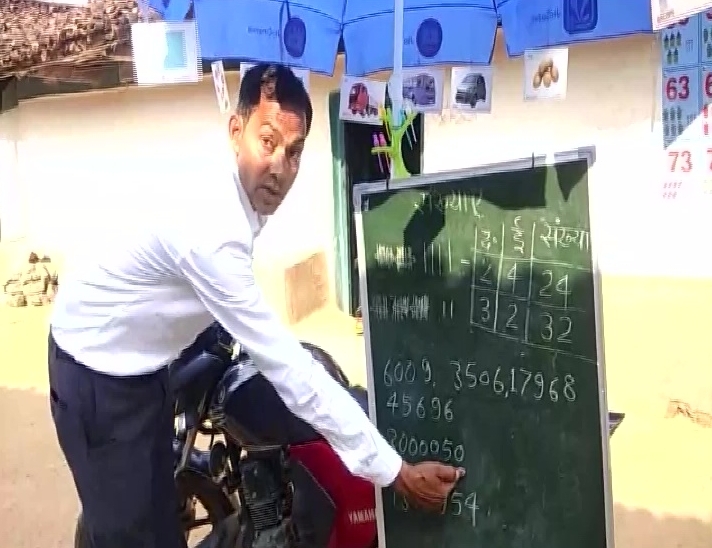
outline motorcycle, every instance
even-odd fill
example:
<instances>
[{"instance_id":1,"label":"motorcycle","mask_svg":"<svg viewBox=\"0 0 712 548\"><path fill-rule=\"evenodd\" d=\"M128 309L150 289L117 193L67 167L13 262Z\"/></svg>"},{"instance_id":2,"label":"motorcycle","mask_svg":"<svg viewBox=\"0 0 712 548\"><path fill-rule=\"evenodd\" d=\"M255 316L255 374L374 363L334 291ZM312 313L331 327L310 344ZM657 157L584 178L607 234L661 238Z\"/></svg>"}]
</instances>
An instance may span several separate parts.
<instances>
[{"instance_id":1,"label":"motorcycle","mask_svg":"<svg viewBox=\"0 0 712 548\"><path fill-rule=\"evenodd\" d=\"M377 536L374 486L367 481L351 474L330 446L318 433L288 410L272 386L262 375L247 373L252 362L247 352L234 352L231 337L217 325L213 325L170 366L170 383L175 402L176 427L173 445L175 460L175 479L181 503L179 511L186 539L195 529L211 525L212 531L199 546L231 548L377 548ZM353 385L332 357L318 346L302 341L303 347L367 410L367 393L365 388ZM89 544L84 532L80 514L75 533L75 548L86 548ZM609 416L609 433L616 429L625 415L612 412ZM210 439L206 450L195 447L199 433ZM198 519L196 508L198 503L206 510L207 517Z\"/></svg>"}]
</instances>

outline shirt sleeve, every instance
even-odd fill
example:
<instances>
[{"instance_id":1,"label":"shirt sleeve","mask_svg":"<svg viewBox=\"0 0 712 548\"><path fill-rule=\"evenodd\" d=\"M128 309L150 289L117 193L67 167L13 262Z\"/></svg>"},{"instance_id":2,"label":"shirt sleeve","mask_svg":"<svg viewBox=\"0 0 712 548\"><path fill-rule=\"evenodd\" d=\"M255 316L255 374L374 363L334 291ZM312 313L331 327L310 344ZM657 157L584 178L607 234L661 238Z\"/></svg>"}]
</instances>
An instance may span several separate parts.
<instances>
[{"instance_id":1,"label":"shirt sleeve","mask_svg":"<svg viewBox=\"0 0 712 548\"><path fill-rule=\"evenodd\" d=\"M269 307L255 281L248 246L240 242L230 242L222 245L190 250L179 259L179 266L208 310L250 354L259 370L272 384L286 405L292 412L317 430L332 446L351 473L365 478L381 487L392 484L400 471L402 459L380 434L358 404L339 383L334 380L320 364L315 364L311 356Z\"/></svg>"}]
</instances>

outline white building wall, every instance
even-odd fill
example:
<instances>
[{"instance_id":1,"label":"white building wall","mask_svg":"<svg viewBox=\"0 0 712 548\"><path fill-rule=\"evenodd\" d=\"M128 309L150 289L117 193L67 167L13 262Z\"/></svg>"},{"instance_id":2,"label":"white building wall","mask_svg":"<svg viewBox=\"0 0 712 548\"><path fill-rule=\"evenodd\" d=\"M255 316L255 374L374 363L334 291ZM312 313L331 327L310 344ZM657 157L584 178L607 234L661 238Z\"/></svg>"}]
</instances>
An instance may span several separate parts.
<instances>
[{"instance_id":1,"label":"white building wall","mask_svg":"<svg viewBox=\"0 0 712 548\"><path fill-rule=\"evenodd\" d=\"M227 119L218 113L211 80L199 84L154 88L130 88L101 92L37 99L22 103L17 110L20 120L18 152L21 179L33 199L31 224L28 237L50 248L66 251L88 238L101 238L100 230L90 228L103 226L108 214L131 221L131 204L161 181L176 185L194 185L199 193L201 178L229 175L230 157L227 142ZM299 255L328 245L331 222L331 168L330 151L322 151L319 145L328 142L328 125L322 104L315 118L313 137L307 145L302 171L284 205L262 237L257 254L262 261ZM237 90L238 81L236 75L228 75L232 90ZM324 209L327 215L313 213Z\"/></svg>"},{"instance_id":2,"label":"white building wall","mask_svg":"<svg viewBox=\"0 0 712 548\"><path fill-rule=\"evenodd\" d=\"M23 187L19 176L17 147L19 124L18 112L14 110L0 115L0 241L15 241L23 237L26 231L25 222L26 213L25 208L26 201L23 195Z\"/></svg>"}]
</instances>

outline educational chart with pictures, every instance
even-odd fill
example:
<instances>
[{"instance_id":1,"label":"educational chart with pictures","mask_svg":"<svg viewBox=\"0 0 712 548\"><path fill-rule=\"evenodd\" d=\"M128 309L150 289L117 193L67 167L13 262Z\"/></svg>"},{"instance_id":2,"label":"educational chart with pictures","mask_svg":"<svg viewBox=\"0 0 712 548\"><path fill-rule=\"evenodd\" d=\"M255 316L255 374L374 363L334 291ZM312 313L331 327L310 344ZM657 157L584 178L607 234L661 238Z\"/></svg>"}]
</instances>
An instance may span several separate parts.
<instances>
[{"instance_id":1,"label":"educational chart with pictures","mask_svg":"<svg viewBox=\"0 0 712 548\"><path fill-rule=\"evenodd\" d=\"M662 170L664 175L660 184L659 195L663 201L694 203L699 205L704 198L707 205L712 198L712 104L712 10L682 20L675 24L661 30L658 34L661 58L662 76L661 124L664 149Z\"/></svg>"}]
</instances>

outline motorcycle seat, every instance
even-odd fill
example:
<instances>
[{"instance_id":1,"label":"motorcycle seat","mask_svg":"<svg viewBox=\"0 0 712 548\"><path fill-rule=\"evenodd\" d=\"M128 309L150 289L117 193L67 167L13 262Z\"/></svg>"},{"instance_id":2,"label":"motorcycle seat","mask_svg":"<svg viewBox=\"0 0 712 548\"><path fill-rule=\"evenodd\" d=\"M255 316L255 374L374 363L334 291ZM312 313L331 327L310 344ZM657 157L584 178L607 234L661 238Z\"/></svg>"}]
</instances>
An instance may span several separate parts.
<instances>
[{"instance_id":1,"label":"motorcycle seat","mask_svg":"<svg viewBox=\"0 0 712 548\"><path fill-rule=\"evenodd\" d=\"M356 401L365 413L368 414L368 396L367 391L364 387L358 386L350 386L347 390Z\"/></svg>"},{"instance_id":2,"label":"motorcycle seat","mask_svg":"<svg viewBox=\"0 0 712 548\"><path fill-rule=\"evenodd\" d=\"M230 366L231 362L208 352L203 352L189 360L184 361L178 360L169 366L170 380L170 387L171 391L174 395L185 392L203 393L213 387L222 377Z\"/></svg>"}]
</instances>

